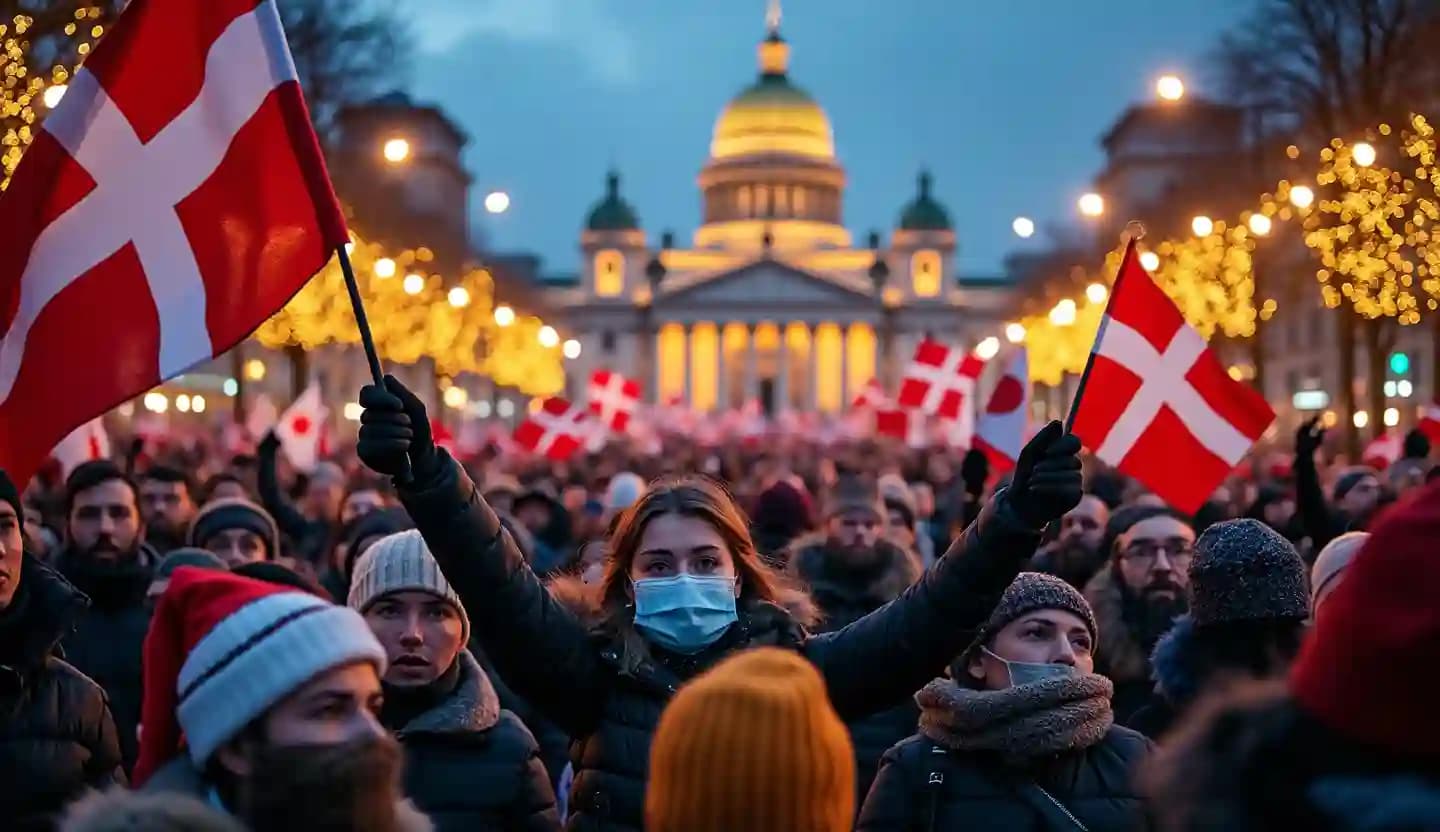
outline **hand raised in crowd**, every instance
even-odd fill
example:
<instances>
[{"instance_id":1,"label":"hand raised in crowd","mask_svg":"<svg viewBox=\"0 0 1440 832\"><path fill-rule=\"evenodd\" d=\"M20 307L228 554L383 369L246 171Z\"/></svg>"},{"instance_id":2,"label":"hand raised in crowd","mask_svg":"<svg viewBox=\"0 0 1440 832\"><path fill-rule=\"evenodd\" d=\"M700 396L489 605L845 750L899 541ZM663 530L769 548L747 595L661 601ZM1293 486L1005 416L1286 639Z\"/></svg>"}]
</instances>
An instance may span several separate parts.
<instances>
[{"instance_id":1,"label":"hand raised in crowd","mask_svg":"<svg viewBox=\"0 0 1440 832\"><path fill-rule=\"evenodd\" d=\"M964 457L961 466L961 478L967 493L977 497L982 494L989 475L989 461L984 452L977 449L971 449Z\"/></svg>"},{"instance_id":2,"label":"hand raised in crowd","mask_svg":"<svg viewBox=\"0 0 1440 832\"><path fill-rule=\"evenodd\" d=\"M1032 438L1021 451L1006 499L1024 522L1036 529L1058 519L1078 505L1083 495L1080 457L1081 443L1077 437L1066 432L1059 421L1051 421Z\"/></svg>"},{"instance_id":3,"label":"hand raised in crowd","mask_svg":"<svg viewBox=\"0 0 1440 832\"><path fill-rule=\"evenodd\" d=\"M361 460L374 471L394 477L403 477L408 473L417 482L426 482L437 473L440 463L425 406L414 394L393 376L384 377L384 387L368 384L360 391L359 402L363 409L357 453Z\"/></svg>"},{"instance_id":4,"label":"hand raised in crowd","mask_svg":"<svg viewBox=\"0 0 1440 832\"><path fill-rule=\"evenodd\" d=\"M1319 417L1315 417L1303 423L1296 433L1295 447L1297 456L1308 457L1312 456L1322 445L1327 432L1325 428L1321 427Z\"/></svg>"}]
</instances>

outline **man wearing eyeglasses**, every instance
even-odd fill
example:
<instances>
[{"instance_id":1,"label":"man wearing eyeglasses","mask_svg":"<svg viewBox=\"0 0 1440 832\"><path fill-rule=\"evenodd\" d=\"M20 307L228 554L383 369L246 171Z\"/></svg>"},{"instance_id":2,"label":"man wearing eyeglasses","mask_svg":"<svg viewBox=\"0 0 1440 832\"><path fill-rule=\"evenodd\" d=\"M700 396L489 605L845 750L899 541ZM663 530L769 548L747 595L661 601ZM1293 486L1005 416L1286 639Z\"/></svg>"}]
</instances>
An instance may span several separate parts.
<instances>
[{"instance_id":1,"label":"man wearing eyeglasses","mask_svg":"<svg viewBox=\"0 0 1440 832\"><path fill-rule=\"evenodd\" d=\"M1108 552L1110 560L1086 586L1085 593L1099 621L1100 640L1096 654L1096 672L1109 677L1117 688L1112 701L1117 721L1122 721L1147 702L1153 689L1150 656L1157 641L1187 609L1186 590L1196 534L1185 517L1172 509L1147 505L1123 507L1109 521L1102 550Z\"/></svg>"}]
</instances>

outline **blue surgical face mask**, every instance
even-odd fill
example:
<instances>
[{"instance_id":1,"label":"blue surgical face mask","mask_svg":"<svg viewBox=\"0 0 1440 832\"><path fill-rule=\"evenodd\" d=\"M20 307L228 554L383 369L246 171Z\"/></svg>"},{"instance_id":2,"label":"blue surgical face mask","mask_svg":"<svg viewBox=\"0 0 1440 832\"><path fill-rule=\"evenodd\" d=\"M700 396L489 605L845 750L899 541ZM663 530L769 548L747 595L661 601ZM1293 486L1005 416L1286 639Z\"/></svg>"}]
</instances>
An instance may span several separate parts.
<instances>
[{"instance_id":1,"label":"blue surgical face mask","mask_svg":"<svg viewBox=\"0 0 1440 832\"><path fill-rule=\"evenodd\" d=\"M1078 669L1072 665L1053 663L1031 663L1006 660L983 646L982 650L991 657L1005 665L1010 679L1011 688L1044 681L1051 678L1068 677L1078 675Z\"/></svg>"},{"instance_id":2,"label":"blue surgical face mask","mask_svg":"<svg viewBox=\"0 0 1440 832\"><path fill-rule=\"evenodd\" d=\"M648 640L668 650L687 655L697 653L715 642L738 618L735 593L735 578L722 576L701 576L681 574L672 577L640 579L634 582L635 606L634 624Z\"/></svg>"}]
</instances>

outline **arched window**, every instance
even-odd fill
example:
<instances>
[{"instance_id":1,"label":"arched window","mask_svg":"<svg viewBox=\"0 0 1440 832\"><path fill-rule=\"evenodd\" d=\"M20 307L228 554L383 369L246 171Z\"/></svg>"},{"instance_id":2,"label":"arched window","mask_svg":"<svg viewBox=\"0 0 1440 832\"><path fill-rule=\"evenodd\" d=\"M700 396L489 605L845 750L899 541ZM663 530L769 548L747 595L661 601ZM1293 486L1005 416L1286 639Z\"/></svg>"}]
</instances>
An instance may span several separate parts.
<instances>
[{"instance_id":1,"label":"arched window","mask_svg":"<svg viewBox=\"0 0 1440 832\"><path fill-rule=\"evenodd\" d=\"M624 282L624 256L619 250L608 249L596 253L594 260L594 283L596 295L602 297L613 297L618 296L623 292Z\"/></svg>"},{"instance_id":2,"label":"arched window","mask_svg":"<svg viewBox=\"0 0 1440 832\"><path fill-rule=\"evenodd\" d=\"M913 254L911 262L912 290L916 297L935 297L940 294L942 277L941 272L941 261L938 252L931 250L922 250Z\"/></svg>"}]
</instances>

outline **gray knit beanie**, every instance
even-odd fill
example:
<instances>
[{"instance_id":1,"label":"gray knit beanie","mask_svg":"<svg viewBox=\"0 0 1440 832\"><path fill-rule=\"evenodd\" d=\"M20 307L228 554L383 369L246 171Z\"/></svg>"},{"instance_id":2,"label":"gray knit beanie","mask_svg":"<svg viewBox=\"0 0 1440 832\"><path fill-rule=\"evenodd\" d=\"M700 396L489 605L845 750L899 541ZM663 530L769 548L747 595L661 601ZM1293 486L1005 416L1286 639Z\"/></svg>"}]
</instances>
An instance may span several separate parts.
<instances>
[{"instance_id":1,"label":"gray knit beanie","mask_svg":"<svg viewBox=\"0 0 1440 832\"><path fill-rule=\"evenodd\" d=\"M1025 615L1039 610L1054 609L1072 613L1084 621L1093 642L1098 641L1098 626L1090 605L1082 594L1065 581L1049 574L1023 571L1012 581L988 619L977 632L975 639L966 650L966 655L984 644L1008 624Z\"/></svg>"},{"instance_id":2,"label":"gray knit beanie","mask_svg":"<svg viewBox=\"0 0 1440 832\"><path fill-rule=\"evenodd\" d=\"M188 537L188 545L202 548L215 534L232 529L241 529L249 531L261 538L267 549L266 559L272 560L281 557L280 535L277 525L271 514L261 506L243 498L222 498L210 502L201 508L192 522Z\"/></svg>"},{"instance_id":3,"label":"gray knit beanie","mask_svg":"<svg viewBox=\"0 0 1440 832\"><path fill-rule=\"evenodd\" d=\"M363 614L369 606L385 595L406 591L417 591L429 593L452 605L459 615L462 625L462 642L469 642L470 621L460 598L448 582L428 549L420 532L412 529L387 536L370 545L355 564L347 605Z\"/></svg>"},{"instance_id":4,"label":"gray knit beanie","mask_svg":"<svg viewBox=\"0 0 1440 832\"><path fill-rule=\"evenodd\" d=\"M1310 613L1308 582L1305 565L1292 544L1264 523L1248 518L1215 523L1198 538L1189 571L1190 613L1198 625L1237 621L1284 618L1305 619Z\"/></svg>"}]
</instances>

